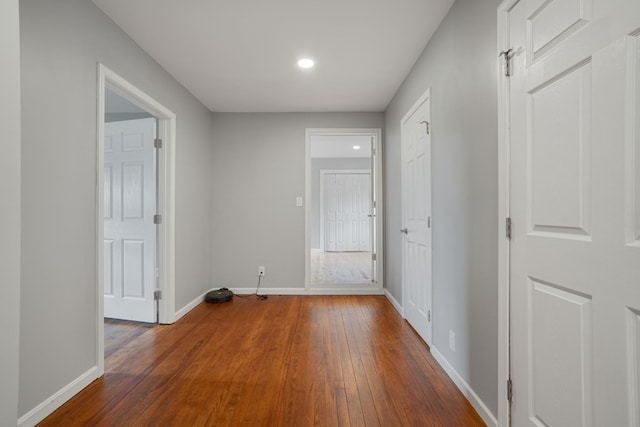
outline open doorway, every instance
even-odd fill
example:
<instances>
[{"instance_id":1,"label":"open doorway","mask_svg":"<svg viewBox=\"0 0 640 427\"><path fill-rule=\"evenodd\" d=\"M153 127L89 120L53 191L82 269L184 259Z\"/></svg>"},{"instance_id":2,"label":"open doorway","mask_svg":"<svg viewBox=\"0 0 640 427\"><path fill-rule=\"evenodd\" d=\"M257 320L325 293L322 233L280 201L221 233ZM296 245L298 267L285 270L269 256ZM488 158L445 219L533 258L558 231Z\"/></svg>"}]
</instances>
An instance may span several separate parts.
<instances>
[{"instance_id":1,"label":"open doorway","mask_svg":"<svg viewBox=\"0 0 640 427\"><path fill-rule=\"evenodd\" d=\"M380 131L376 129L309 129L307 133L307 189L306 194L307 206L306 285L310 291L325 293L343 292L354 293L368 293L381 290L381 249L381 229L380 158L379 153Z\"/></svg>"},{"instance_id":2,"label":"open doorway","mask_svg":"<svg viewBox=\"0 0 640 427\"><path fill-rule=\"evenodd\" d=\"M101 64L98 64L97 143L97 206L96 211L97 237L97 293L96 346L99 374L104 375L105 339L105 318L154 323L173 323L175 316L175 285L174 216L175 184L174 180L175 160L175 115L156 101Z\"/></svg>"}]
</instances>

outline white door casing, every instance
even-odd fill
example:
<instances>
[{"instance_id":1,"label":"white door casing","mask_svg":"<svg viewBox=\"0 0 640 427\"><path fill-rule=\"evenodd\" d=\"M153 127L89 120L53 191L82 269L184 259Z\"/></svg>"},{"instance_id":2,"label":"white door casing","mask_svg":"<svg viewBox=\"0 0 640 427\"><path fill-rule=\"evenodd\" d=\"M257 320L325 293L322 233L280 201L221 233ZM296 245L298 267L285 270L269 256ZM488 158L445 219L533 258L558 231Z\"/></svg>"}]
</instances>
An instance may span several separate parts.
<instances>
[{"instance_id":1,"label":"white door casing","mask_svg":"<svg viewBox=\"0 0 640 427\"><path fill-rule=\"evenodd\" d=\"M381 152L383 147L381 129L375 128L306 128L305 133L305 190L306 200L312 200L311 183L311 137L316 136L340 136L349 135L368 136L371 140L372 153L370 174L372 203L371 210L369 246L372 252L372 280L361 283L316 283L311 281L311 203L305 204L305 286L308 292L316 294L384 294L383 282L384 272L384 263L376 261L384 259L384 250L383 219L382 160ZM324 236L324 220L320 219L320 234ZM323 206L321 212L326 211Z\"/></svg>"},{"instance_id":2,"label":"white door casing","mask_svg":"<svg viewBox=\"0 0 640 427\"><path fill-rule=\"evenodd\" d=\"M524 0L504 2L500 9L505 13L504 37L512 51L507 104L509 119L508 147L510 167L507 189L513 236L509 244L510 360L513 391L511 414L513 426L640 426L640 236L640 15L640 2L633 0ZM500 425L508 425L503 415Z\"/></svg>"},{"instance_id":3,"label":"white door casing","mask_svg":"<svg viewBox=\"0 0 640 427\"><path fill-rule=\"evenodd\" d=\"M323 215L324 219L324 246L324 251L371 251L371 204L370 171L321 171L322 183L321 190L324 209Z\"/></svg>"},{"instance_id":4,"label":"white door casing","mask_svg":"<svg viewBox=\"0 0 640 427\"><path fill-rule=\"evenodd\" d=\"M431 203L431 145L430 122L430 91L428 90L409 111L401 123L402 159L402 174L403 250L403 306L405 318L428 344L432 342L432 254Z\"/></svg>"},{"instance_id":5,"label":"white door casing","mask_svg":"<svg viewBox=\"0 0 640 427\"><path fill-rule=\"evenodd\" d=\"M154 298L155 278L155 241L156 227L153 221L155 209L156 180L153 143L156 123L156 118L144 119L105 123L104 144L104 316L110 318L147 322L156 322L156 306Z\"/></svg>"}]
</instances>

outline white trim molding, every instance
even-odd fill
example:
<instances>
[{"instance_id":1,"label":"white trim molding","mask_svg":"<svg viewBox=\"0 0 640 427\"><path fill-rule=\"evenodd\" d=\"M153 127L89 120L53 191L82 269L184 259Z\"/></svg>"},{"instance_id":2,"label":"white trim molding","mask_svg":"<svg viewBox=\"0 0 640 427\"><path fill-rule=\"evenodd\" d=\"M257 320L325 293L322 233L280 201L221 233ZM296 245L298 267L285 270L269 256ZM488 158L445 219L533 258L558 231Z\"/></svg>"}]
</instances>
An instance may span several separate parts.
<instances>
[{"instance_id":1,"label":"white trim molding","mask_svg":"<svg viewBox=\"0 0 640 427\"><path fill-rule=\"evenodd\" d=\"M205 300L205 297L208 292L215 289L210 289L197 297L190 302L181 309L176 311L174 317L174 322L177 321L192 310L198 305Z\"/></svg>"},{"instance_id":2,"label":"white trim molding","mask_svg":"<svg viewBox=\"0 0 640 427\"><path fill-rule=\"evenodd\" d=\"M363 289L360 287L349 287L350 284L346 284L346 287L333 289L329 288L264 288L260 287L259 294L264 295L297 295L301 296L322 295L384 295L384 289ZM239 287L229 288L234 294L241 295L250 295L255 293L255 286L251 287Z\"/></svg>"},{"instance_id":3,"label":"white trim molding","mask_svg":"<svg viewBox=\"0 0 640 427\"><path fill-rule=\"evenodd\" d=\"M404 313L403 307L387 289L384 289L385 295L389 301L397 311L403 319L405 318Z\"/></svg>"},{"instance_id":4,"label":"white trim molding","mask_svg":"<svg viewBox=\"0 0 640 427\"><path fill-rule=\"evenodd\" d=\"M509 281L510 269L510 246L509 241L506 237L506 218L510 217L510 115L510 83L509 78L504 76L502 63L496 53L498 89L498 211L498 228L500 232L498 238L498 414L499 426L504 427L510 426L510 407L507 397L507 382L510 377L510 309L509 305L510 295ZM497 8L497 52L505 51L510 48L508 13L519 0L504 0Z\"/></svg>"},{"instance_id":5,"label":"white trim molding","mask_svg":"<svg viewBox=\"0 0 640 427\"><path fill-rule=\"evenodd\" d=\"M435 346L431 346L430 350L433 356L458 388L471 404L478 413L485 423L489 426L498 427L498 421L481 399L446 359L437 349Z\"/></svg>"},{"instance_id":6,"label":"white trim molding","mask_svg":"<svg viewBox=\"0 0 640 427\"><path fill-rule=\"evenodd\" d=\"M94 366L82 374L77 378L27 413L18 419L17 424L20 427L33 427L39 423L87 386L100 377L98 367Z\"/></svg>"},{"instance_id":7,"label":"white trim molding","mask_svg":"<svg viewBox=\"0 0 640 427\"><path fill-rule=\"evenodd\" d=\"M159 323L173 323L175 319L175 164L176 142L176 115L157 101L149 96L101 63L97 63L97 118L96 191L97 201L96 234L97 238L96 263L97 267L96 330L97 339L96 354L98 377L104 374L104 295L103 220L104 202L103 187L105 92L106 87L158 118L158 138L163 139L163 149L159 151L158 166L159 170L158 193L158 204L163 220L159 228L157 245L159 254L158 265L160 278L159 289L163 294L159 304Z\"/></svg>"},{"instance_id":8,"label":"white trim molding","mask_svg":"<svg viewBox=\"0 0 640 427\"><path fill-rule=\"evenodd\" d=\"M305 133L305 196L306 202L305 207L305 292L299 295L318 295L333 294L337 295L350 294L371 294L380 295L384 294L383 286L384 270L384 218L383 191L382 132L381 128L306 128ZM373 271L375 283L358 284L357 288L348 289L355 284L348 283L342 284L310 283L311 269L310 265L311 245L311 234L310 230L311 218L311 137L315 135L361 135L373 137L376 151L374 158L374 166L371 170L375 180L372 187L376 203L375 211L376 219L376 226L373 232L373 242L372 249L376 254L375 271ZM360 286L365 286L368 288L361 291ZM324 250L324 246L319 249ZM335 289L327 289L331 287Z\"/></svg>"}]
</instances>

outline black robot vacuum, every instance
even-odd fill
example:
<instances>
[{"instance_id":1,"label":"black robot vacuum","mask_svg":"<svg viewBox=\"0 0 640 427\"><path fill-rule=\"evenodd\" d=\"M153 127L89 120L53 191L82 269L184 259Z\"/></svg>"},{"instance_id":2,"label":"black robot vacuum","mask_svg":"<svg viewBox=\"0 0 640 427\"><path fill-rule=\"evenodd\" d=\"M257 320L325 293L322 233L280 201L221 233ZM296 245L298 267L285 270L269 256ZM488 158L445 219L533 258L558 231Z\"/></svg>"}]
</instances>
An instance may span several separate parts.
<instances>
[{"instance_id":1,"label":"black robot vacuum","mask_svg":"<svg viewBox=\"0 0 640 427\"><path fill-rule=\"evenodd\" d=\"M205 301L209 303L221 303L229 301L233 298L234 293L226 288L221 288L221 289L209 291L205 296Z\"/></svg>"}]
</instances>

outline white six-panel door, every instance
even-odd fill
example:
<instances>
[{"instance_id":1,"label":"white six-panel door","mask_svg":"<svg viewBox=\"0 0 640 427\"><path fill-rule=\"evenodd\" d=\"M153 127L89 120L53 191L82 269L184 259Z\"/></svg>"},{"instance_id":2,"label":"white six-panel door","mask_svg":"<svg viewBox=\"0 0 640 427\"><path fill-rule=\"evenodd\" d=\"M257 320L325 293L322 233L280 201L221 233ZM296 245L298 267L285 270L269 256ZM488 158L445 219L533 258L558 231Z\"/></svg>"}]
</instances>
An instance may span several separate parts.
<instances>
[{"instance_id":1,"label":"white six-panel door","mask_svg":"<svg viewBox=\"0 0 640 427\"><path fill-rule=\"evenodd\" d=\"M405 318L427 343L431 344L432 326L432 243L431 220L431 150L430 121L430 100L428 92L402 122L402 163L403 197L402 208L403 214L403 305Z\"/></svg>"},{"instance_id":2,"label":"white six-panel door","mask_svg":"<svg viewBox=\"0 0 640 427\"><path fill-rule=\"evenodd\" d=\"M639 426L640 340L640 37L640 1L633 0L514 0L508 14L510 45L512 49L510 87L511 214L514 229L510 246L511 375L513 383L512 419L514 426Z\"/></svg>"},{"instance_id":3,"label":"white six-panel door","mask_svg":"<svg viewBox=\"0 0 640 427\"><path fill-rule=\"evenodd\" d=\"M336 173L323 173L324 222L325 242L324 247L325 251L371 251L371 246L371 195L371 185L370 172L354 173Z\"/></svg>"},{"instance_id":4,"label":"white six-panel door","mask_svg":"<svg viewBox=\"0 0 640 427\"><path fill-rule=\"evenodd\" d=\"M153 140L154 136L155 118L105 123L104 160L104 316L110 318L148 322L156 322L156 308L154 298L155 275L154 258L155 226L153 222L153 216L155 212L155 180Z\"/></svg>"}]
</instances>

